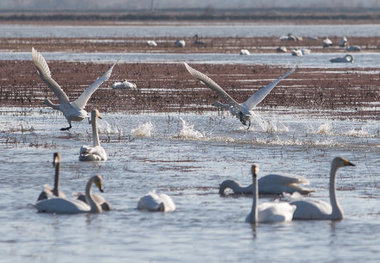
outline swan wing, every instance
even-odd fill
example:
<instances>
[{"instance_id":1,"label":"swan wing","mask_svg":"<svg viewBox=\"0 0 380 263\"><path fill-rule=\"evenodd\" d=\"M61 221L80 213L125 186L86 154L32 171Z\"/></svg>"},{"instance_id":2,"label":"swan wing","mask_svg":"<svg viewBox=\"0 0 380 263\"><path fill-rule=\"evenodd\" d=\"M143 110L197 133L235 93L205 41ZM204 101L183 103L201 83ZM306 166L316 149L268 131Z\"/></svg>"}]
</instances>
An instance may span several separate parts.
<instances>
[{"instance_id":1,"label":"swan wing","mask_svg":"<svg viewBox=\"0 0 380 263\"><path fill-rule=\"evenodd\" d=\"M158 195L154 192L151 192L146 195L140 198L138 202L137 208L141 210L155 211L159 211L161 206L162 206L162 201Z\"/></svg>"},{"instance_id":2,"label":"swan wing","mask_svg":"<svg viewBox=\"0 0 380 263\"><path fill-rule=\"evenodd\" d=\"M114 67L118 62L118 61L114 63L106 73L99 78L84 91L73 103L75 103L80 109L84 109L88 101L94 92L100 87L102 83L106 81L110 78L112 71Z\"/></svg>"},{"instance_id":3,"label":"swan wing","mask_svg":"<svg viewBox=\"0 0 380 263\"><path fill-rule=\"evenodd\" d=\"M323 201L315 200L298 200L300 201L291 202L291 204L296 206L296 210L295 210L293 215L293 219L311 220L326 219L332 213L332 209L331 205Z\"/></svg>"},{"instance_id":4,"label":"swan wing","mask_svg":"<svg viewBox=\"0 0 380 263\"><path fill-rule=\"evenodd\" d=\"M214 91L226 101L230 106L240 108L240 105L227 93L215 82L210 78L204 74L196 70L191 67L186 63L184 63L185 66L189 73L195 78L199 80L204 83L207 87Z\"/></svg>"},{"instance_id":5,"label":"swan wing","mask_svg":"<svg viewBox=\"0 0 380 263\"><path fill-rule=\"evenodd\" d=\"M263 202L265 203L261 203L258 207L258 218L259 222L282 222L291 221L293 217L293 214L296 208L297 207L286 202Z\"/></svg>"},{"instance_id":6,"label":"swan wing","mask_svg":"<svg viewBox=\"0 0 380 263\"><path fill-rule=\"evenodd\" d=\"M69 103L69 98L56 81L51 77L51 73L47 63L42 54L38 52L33 48L32 49L32 58L33 62L35 65L41 78L48 86L54 93L58 98L61 103Z\"/></svg>"},{"instance_id":7,"label":"swan wing","mask_svg":"<svg viewBox=\"0 0 380 263\"><path fill-rule=\"evenodd\" d=\"M39 212L51 213L62 214L72 214L79 213L90 212L91 208L90 206L83 202L78 200L65 198L50 198L52 199L43 200L36 203L35 206Z\"/></svg>"},{"instance_id":8,"label":"swan wing","mask_svg":"<svg viewBox=\"0 0 380 263\"><path fill-rule=\"evenodd\" d=\"M262 88L255 93L247 100L243 103L243 106L245 106L249 109L251 109L258 105L272 90L279 82L288 76L296 70L297 66L294 67L294 68L270 84Z\"/></svg>"},{"instance_id":9,"label":"swan wing","mask_svg":"<svg viewBox=\"0 0 380 263\"><path fill-rule=\"evenodd\" d=\"M175 211L176 207L174 202L171 197L166 194L159 194L160 198L164 204L164 212L168 212Z\"/></svg>"},{"instance_id":10,"label":"swan wing","mask_svg":"<svg viewBox=\"0 0 380 263\"><path fill-rule=\"evenodd\" d=\"M304 178L288 176L284 175L271 174L263 177L258 180L259 190L259 194L276 194L291 193L298 192L302 194L308 194L313 191L307 188L297 185L300 184L308 185L310 181Z\"/></svg>"},{"instance_id":11,"label":"swan wing","mask_svg":"<svg viewBox=\"0 0 380 263\"><path fill-rule=\"evenodd\" d=\"M277 184L282 185L299 184L303 184L308 185L310 182L306 178L289 176L287 175L270 174L260 178L258 181L260 187L260 184L264 185L265 184Z\"/></svg>"}]
</instances>

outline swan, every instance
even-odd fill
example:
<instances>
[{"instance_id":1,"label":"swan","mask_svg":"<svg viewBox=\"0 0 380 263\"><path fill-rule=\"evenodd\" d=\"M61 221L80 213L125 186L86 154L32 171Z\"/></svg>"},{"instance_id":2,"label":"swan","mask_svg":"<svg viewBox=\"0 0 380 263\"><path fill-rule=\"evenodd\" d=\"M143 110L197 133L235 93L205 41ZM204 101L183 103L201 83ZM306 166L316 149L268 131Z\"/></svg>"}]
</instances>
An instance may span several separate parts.
<instances>
[{"instance_id":1,"label":"swan","mask_svg":"<svg viewBox=\"0 0 380 263\"><path fill-rule=\"evenodd\" d=\"M158 194L154 191L152 191L147 194L139 199L137 206L138 209L143 210L154 211L169 212L173 211L177 208L176 207L171 197L165 194Z\"/></svg>"},{"instance_id":2,"label":"swan","mask_svg":"<svg viewBox=\"0 0 380 263\"><path fill-rule=\"evenodd\" d=\"M184 41L186 40L176 40L175 42L175 46L178 47L185 47L186 42Z\"/></svg>"},{"instance_id":3,"label":"swan","mask_svg":"<svg viewBox=\"0 0 380 263\"><path fill-rule=\"evenodd\" d=\"M97 186L100 191L103 192L102 183L102 178L99 174L90 178L86 186L86 203L76 199L62 198L58 197L39 201L34 205L39 212L51 213L62 214L90 213L100 213L103 211L101 206L94 201L92 194L91 188L93 183Z\"/></svg>"},{"instance_id":4,"label":"swan","mask_svg":"<svg viewBox=\"0 0 380 263\"><path fill-rule=\"evenodd\" d=\"M359 51L362 49L358 46L353 46L349 45L348 41L346 44L346 50L349 51Z\"/></svg>"},{"instance_id":5,"label":"swan","mask_svg":"<svg viewBox=\"0 0 380 263\"><path fill-rule=\"evenodd\" d=\"M337 157L333 159L331 166L329 188L330 204L323 201L317 200L299 200L290 203L296 206L296 209L293 216L293 219L306 220L343 220L343 211L339 204L337 200L336 193L335 183L336 173L338 168L346 166L355 166L354 164L345 159L341 157Z\"/></svg>"},{"instance_id":6,"label":"swan","mask_svg":"<svg viewBox=\"0 0 380 263\"><path fill-rule=\"evenodd\" d=\"M246 218L246 222L253 224L259 223L267 223L282 222L291 221L293 217L294 209L295 211L295 206L290 204L287 202L265 202L258 205L258 185L257 181L258 165L254 164L252 166L252 176L253 182L252 186L253 198L252 207L251 211Z\"/></svg>"},{"instance_id":7,"label":"swan","mask_svg":"<svg viewBox=\"0 0 380 263\"><path fill-rule=\"evenodd\" d=\"M291 51L291 55L294 56L303 56L303 53L301 49L295 48Z\"/></svg>"},{"instance_id":8,"label":"swan","mask_svg":"<svg viewBox=\"0 0 380 263\"><path fill-rule=\"evenodd\" d=\"M348 37L344 36L339 40L339 47L346 47L346 46L348 42L347 38Z\"/></svg>"},{"instance_id":9,"label":"swan","mask_svg":"<svg viewBox=\"0 0 380 263\"><path fill-rule=\"evenodd\" d=\"M240 55L250 55L250 52L246 49L241 49L240 51Z\"/></svg>"},{"instance_id":10,"label":"swan","mask_svg":"<svg viewBox=\"0 0 380 263\"><path fill-rule=\"evenodd\" d=\"M87 112L84 109L87 103L91 96L102 83L108 80L111 75L113 69L117 62L111 66L109 70L105 74L99 78L84 91L75 101L71 102L66 94L55 80L51 77L51 73L47 63L42 54L38 52L32 47L32 58L34 63L41 78L55 94L58 98L61 104L53 104L49 99L45 99L44 103L54 109L61 111L69 123L69 127L61 128L61 130L69 130L72 128L71 121L81 121L88 116Z\"/></svg>"},{"instance_id":11,"label":"swan","mask_svg":"<svg viewBox=\"0 0 380 263\"><path fill-rule=\"evenodd\" d=\"M193 38L195 39L193 43L195 45L205 45L205 42L199 40L199 38L198 34L195 34Z\"/></svg>"},{"instance_id":12,"label":"swan","mask_svg":"<svg viewBox=\"0 0 380 263\"><path fill-rule=\"evenodd\" d=\"M91 113L91 120L90 122L92 126L93 146L93 147L85 145L83 145L80 149L80 153L79 160L82 161L106 161L107 159L107 155L104 149L100 144L97 126L97 118L101 118L99 111L97 109L93 109Z\"/></svg>"},{"instance_id":13,"label":"swan","mask_svg":"<svg viewBox=\"0 0 380 263\"><path fill-rule=\"evenodd\" d=\"M92 197L95 202L99 205L100 205L103 211L110 211L111 209L110 203L104 199L104 197L100 195L96 194L92 194ZM82 193L75 192L74 191L73 196L77 197L77 200L79 200L88 204L86 201L86 195Z\"/></svg>"},{"instance_id":14,"label":"swan","mask_svg":"<svg viewBox=\"0 0 380 263\"><path fill-rule=\"evenodd\" d=\"M287 73L282 76L265 87L264 87L259 90L244 102L240 104L237 102L216 83L210 78L204 74L196 70L191 67L186 63L184 63L185 67L192 76L197 79L204 83L207 87L214 91L225 100L228 104L223 104L219 102L216 102L212 105L219 107L229 110L231 114L235 116L240 120L243 125L247 125L249 130L251 123L251 118L253 114L252 109L263 100L278 83L289 75L294 72L297 67L295 67Z\"/></svg>"},{"instance_id":15,"label":"swan","mask_svg":"<svg viewBox=\"0 0 380 263\"><path fill-rule=\"evenodd\" d=\"M287 48L285 46L281 46L277 48L276 51L280 53L286 53L287 52Z\"/></svg>"},{"instance_id":16,"label":"swan","mask_svg":"<svg viewBox=\"0 0 380 263\"><path fill-rule=\"evenodd\" d=\"M59 174L61 155L57 152L53 154L53 165L55 168L55 172L54 187L52 190L50 186L46 184L44 185L44 189L40 194L37 200L38 201L51 198L55 196L60 197L66 197L66 196L63 192L59 190L59 186L60 174Z\"/></svg>"},{"instance_id":17,"label":"swan","mask_svg":"<svg viewBox=\"0 0 380 263\"><path fill-rule=\"evenodd\" d=\"M298 192L304 195L309 194L314 191L303 187L297 184L309 185L309 180L302 178L273 174L269 174L258 179L258 184L259 194L276 194L280 195L284 193L291 193ZM219 189L219 194L224 196L225 189L230 188L234 194L252 194L252 184L246 187L242 187L240 184L233 180L225 180L220 184Z\"/></svg>"},{"instance_id":18,"label":"swan","mask_svg":"<svg viewBox=\"0 0 380 263\"><path fill-rule=\"evenodd\" d=\"M116 82L112 84L112 88L115 89L128 89L135 90L137 87L138 86L134 83L129 82L126 80L125 80L121 82Z\"/></svg>"},{"instance_id":19,"label":"swan","mask_svg":"<svg viewBox=\"0 0 380 263\"><path fill-rule=\"evenodd\" d=\"M152 47L156 47L157 45L157 43L156 42L152 40L149 40L145 43L149 46Z\"/></svg>"},{"instance_id":20,"label":"swan","mask_svg":"<svg viewBox=\"0 0 380 263\"><path fill-rule=\"evenodd\" d=\"M332 41L327 37L322 41L323 48L324 47L328 47L333 45Z\"/></svg>"},{"instance_id":21,"label":"swan","mask_svg":"<svg viewBox=\"0 0 380 263\"><path fill-rule=\"evenodd\" d=\"M352 55L351 55L348 54L343 57L339 57L330 59L330 62L335 63L353 63L354 61L354 59Z\"/></svg>"}]
</instances>

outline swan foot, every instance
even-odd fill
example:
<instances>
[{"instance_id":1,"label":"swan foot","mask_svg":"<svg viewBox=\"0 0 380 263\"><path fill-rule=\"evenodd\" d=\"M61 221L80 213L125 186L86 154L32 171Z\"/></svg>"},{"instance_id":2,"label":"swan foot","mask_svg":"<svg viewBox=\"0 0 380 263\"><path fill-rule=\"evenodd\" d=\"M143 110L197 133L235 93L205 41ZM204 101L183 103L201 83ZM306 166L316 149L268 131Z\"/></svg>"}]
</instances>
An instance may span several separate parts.
<instances>
[{"instance_id":1,"label":"swan foot","mask_svg":"<svg viewBox=\"0 0 380 263\"><path fill-rule=\"evenodd\" d=\"M247 129L248 131L251 126L251 120L248 120L248 124L247 127L248 125Z\"/></svg>"},{"instance_id":2,"label":"swan foot","mask_svg":"<svg viewBox=\"0 0 380 263\"><path fill-rule=\"evenodd\" d=\"M69 130L73 127L72 126L70 123L70 126L65 128L61 128L60 130L62 131Z\"/></svg>"}]
</instances>

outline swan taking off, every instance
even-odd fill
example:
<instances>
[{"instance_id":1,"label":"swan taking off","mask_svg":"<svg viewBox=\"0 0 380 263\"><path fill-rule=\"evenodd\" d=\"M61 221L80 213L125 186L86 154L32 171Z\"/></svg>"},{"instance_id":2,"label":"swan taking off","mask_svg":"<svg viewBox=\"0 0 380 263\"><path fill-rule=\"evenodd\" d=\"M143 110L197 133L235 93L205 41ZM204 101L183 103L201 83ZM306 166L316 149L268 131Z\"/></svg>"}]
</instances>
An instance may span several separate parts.
<instances>
[{"instance_id":1,"label":"swan taking off","mask_svg":"<svg viewBox=\"0 0 380 263\"><path fill-rule=\"evenodd\" d=\"M291 204L297 206L292 219L309 220L343 220L343 211L339 204L337 200L335 183L336 179L336 173L338 168L346 166L355 166L354 164L341 157L336 157L332 162L331 166L329 188L330 204L323 201L315 200L302 200L291 202Z\"/></svg>"},{"instance_id":2,"label":"swan taking off","mask_svg":"<svg viewBox=\"0 0 380 263\"><path fill-rule=\"evenodd\" d=\"M168 212L175 211L176 207L171 197L165 194L158 194L154 191L152 191L147 194L139 199L138 203L137 208L141 210L146 210L154 212L155 211Z\"/></svg>"},{"instance_id":3,"label":"swan taking off","mask_svg":"<svg viewBox=\"0 0 380 263\"><path fill-rule=\"evenodd\" d=\"M91 120L90 122L92 126L93 147L85 145L83 145L80 149L80 153L79 160L82 161L106 161L107 159L107 155L104 149L100 144L100 143L97 126L97 118L101 118L99 111L97 109L93 109L91 113Z\"/></svg>"},{"instance_id":4,"label":"swan taking off","mask_svg":"<svg viewBox=\"0 0 380 263\"><path fill-rule=\"evenodd\" d=\"M87 103L91 96L102 83L108 80L111 75L113 69L117 62L111 66L109 70L105 74L99 78L92 84L74 101L70 102L68 97L57 82L52 78L50 70L47 63L42 54L38 52L32 47L32 56L33 62L37 69L38 73L42 80L43 80L59 99L60 104L53 104L49 99L45 99L44 103L54 109L62 112L69 123L69 127L61 128L61 130L68 130L72 128L71 121L81 121L88 116L87 112L84 109Z\"/></svg>"},{"instance_id":5,"label":"swan taking off","mask_svg":"<svg viewBox=\"0 0 380 263\"><path fill-rule=\"evenodd\" d=\"M258 185L257 181L258 165L254 164L252 166L252 176L253 182L252 186L253 198L252 207L251 211L246 218L246 222L253 224L259 223L269 223L291 221L296 207L286 202L265 202L258 205Z\"/></svg>"},{"instance_id":6,"label":"swan taking off","mask_svg":"<svg viewBox=\"0 0 380 263\"><path fill-rule=\"evenodd\" d=\"M251 123L251 118L254 113L250 111L263 100L280 81L288 76L295 71L296 67L291 70L270 84L260 89L247 100L240 104L237 102L227 93L215 82L210 78L204 74L196 70L191 67L186 63L184 63L185 67L192 76L197 79L204 83L207 87L214 91L225 100L228 104L223 104L219 102L216 102L212 105L219 107L229 110L231 114L235 116L240 120L243 125L247 125L249 129Z\"/></svg>"},{"instance_id":7,"label":"swan taking off","mask_svg":"<svg viewBox=\"0 0 380 263\"><path fill-rule=\"evenodd\" d=\"M66 196L63 192L59 190L60 174L60 165L61 157L60 153L56 152L53 156L53 165L55 168L55 172L54 187L52 190L50 186L46 184L44 185L44 189L40 194L37 200L38 201L47 199L55 197L60 197L65 198Z\"/></svg>"},{"instance_id":8,"label":"swan taking off","mask_svg":"<svg viewBox=\"0 0 380 263\"><path fill-rule=\"evenodd\" d=\"M58 197L45 200L42 200L33 205L37 208L38 212L62 214L90 213L100 213L103 211L101 206L94 201L91 190L92 184L95 184L101 192L103 192L102 183L102 177L99 175L91 177L87 184L85 192L86 203L76 199L62 198Z\"/></svg>"}]
</instances>

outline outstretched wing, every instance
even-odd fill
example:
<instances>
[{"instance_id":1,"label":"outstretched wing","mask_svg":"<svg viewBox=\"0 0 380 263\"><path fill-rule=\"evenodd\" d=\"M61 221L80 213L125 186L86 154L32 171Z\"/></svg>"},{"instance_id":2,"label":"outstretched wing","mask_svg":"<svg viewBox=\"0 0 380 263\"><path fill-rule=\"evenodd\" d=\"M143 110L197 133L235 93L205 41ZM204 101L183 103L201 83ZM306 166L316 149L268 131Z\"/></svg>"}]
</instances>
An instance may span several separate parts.
<instances>
[{"instance_id":1,"label":"outstretched wing","mask_svg":"<svg viewBox=\"0 0 380 263\"><path fill-rule=\"evenodd\" d=\"M281 76L281 77L274 81L270 84L262 88L251 96L248 100L242 104L250 109L251 109L260 103L272 90L279 82L294 72L297 67L296 65L294 68L287 73Z\"/></svg>"},{"instance_id":2,"label":"outstretched wing","mask_svg":"<svg viewBox=\"0 0 380 263\"><path fill-rule=\"evenodd\" d=\"M57 96L61 103L69 103L69 99L68 97L56 81L51 77L51 73L47 63L42 54L38 52L33 48L32 49L32 58L33 62L35 65L41 78L48 86L54 93Z\"/></svg>"},{"instance_id":3,"label":"outstretched wing","mask_svg":"<svg viewBox=\"0 0 380 263\"><path fill-rule=\"evenodd\" d=\"M112 71L114 67L118 62L118 61L114 63L106 73L99 78L84 91L73 103L75 103L80 109L84 109L88 101L92 95L96 90L96 89L100 87L102 83L108 80L111 75Z\"/></svg>"},{"instance_id":4,"label":"outstretched wing","mask_svg":"<svg viewBox=\"0 0 380 263\"><path fill-rule=\"evenodd\" d=\"M235 107L239 107L239 103L238 103L229 95L216 83L210 78L204 74L196 70L191 67L186 63L184 63L185 66L189 73L195 78L199 80L204 83L207 87L214 91L226 101L230 106Z\"/></svg>"}]
</instances>

